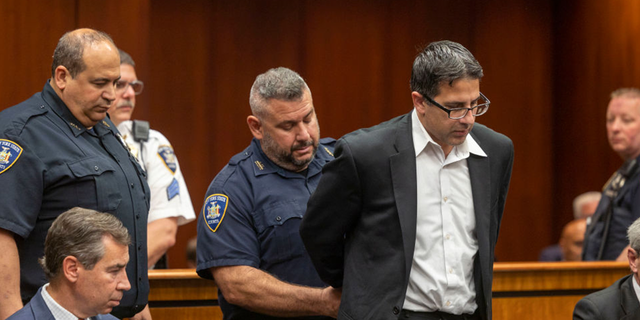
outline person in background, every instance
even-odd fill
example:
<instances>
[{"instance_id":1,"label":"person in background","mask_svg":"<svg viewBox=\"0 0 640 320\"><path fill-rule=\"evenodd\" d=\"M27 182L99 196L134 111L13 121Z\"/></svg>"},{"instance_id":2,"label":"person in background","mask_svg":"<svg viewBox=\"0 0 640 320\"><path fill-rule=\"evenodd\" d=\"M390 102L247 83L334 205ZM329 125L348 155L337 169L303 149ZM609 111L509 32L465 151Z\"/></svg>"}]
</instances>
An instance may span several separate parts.
<instances>
[{"instance_id":1,"label":"person in background","mask_svg":"<svg viewBox=\"0 0 640 320\"><path fill-rule=\"evenodd\" d=\"M640 173L638 169L638 161L640 157L640 90L636 88L621 88L612 92L606 115L606 123L607 135L610 146L624 161L623 165L616 171L603 188L602 197L594 214L588 224L584 239L583 260L587 261L598 260L611 260L626 261L628 248L625 233L627 229L640 215Z\"/></svg>"},{"instance_id":2,"label":"person in background","mask_svg":"<svg viewBox=\"0 0 640 320\"><path fill-rule=\"evenodd\" d=\"M573 207L574 219L587 219L591 217L596 211L598 204L601 199L601 193L596 191L589 191L584 193L583 193L576 197L573 202Z\"/></svg>"},{"instance_id":3,"label":"person in background","mask_svg":"<svg viewBox=\"0 0 640 320\"><path fill-rule=\"evenodd\" d=\"M310 89L300 75L290 69L279 67L257 76L250 93L251 114L246 121L254 138L246 149L233 157L214 179L209 187L201 216L198 220L197 249L197 272L202 278L215 280L219 290L219 301L225 320L238 319L277 319L295 317L299 319L323 319L314 316L336 317L341 293L323 283L313 266L304 248L298 230L309 198L320 181L323 167L333 159L334 138L320 139L320 129Z\"/></svg>"},{"instance_id":4,"label":"person in background","mask_svg":"<svg viewBox=\"0 0 640 320\"><path fill-rule=\"evenodd\" d=\"M143 91L143 82L138 80L135 70L135 62L128 53L120 50L120 69L121 77L116 83L116 97L108 112L112 122L116 125L127 144L132 154L136 157L147 174L147 180L151 193L147 235L148 266L162 269L167 268L166 251L175 244L178 226L183 225L195 219L195 214L187 187L176 156L170 143L160 132L150 129L147 121L130 120L136 104L136 96Z\"/></svg>"},{"instance_id":5,"label":"person in background","mask_svg":"<svg viewBox=\"0 0 640 320\"><path fill-rule=\"evenodd\" d=\"M124 269L130 259L128 247L131 241L127 230L114 215L75 207L58 216L49 229L45 241L44 256L39 260L49 282L40 288L28 304L8 319L11 320L66 319L89 319L100 320L119 319L107 313L119 304L124 292L131 287Z\"/></svg>"},{"instance_id":6,"label":"person in background","mask_svg":"<svg viewBox=\"0 0 640 320\"><path fill-rule=\"evenodd\" d=\"M573 315L573 320L610 320L614 319L625 320L633 320L640 319L640 218L632 223L627 232L629 247L626 252L627 260L632 273L620 279L607 288L588 295L580 300L576 304Z\"/></svg>"},{"instance_id":7,"label":"person in background","mask_svg":"<svg viewBox=\"0 0 640 320\"><path fill-rule=\"evenodd\" d=\"M562 232L559 243L544 248L540 253L538 260L543 262L564 261L582 261L582 250L584 239L584 234L586 230L586 225L596 209L601 197L601 192L590 191L582 194L574 198L573 205L574 220L565 225ZM578 251L576 247L579 245L581 247ZM578 256L574 255L579 252Z\"/></svg>"}]
</instances>

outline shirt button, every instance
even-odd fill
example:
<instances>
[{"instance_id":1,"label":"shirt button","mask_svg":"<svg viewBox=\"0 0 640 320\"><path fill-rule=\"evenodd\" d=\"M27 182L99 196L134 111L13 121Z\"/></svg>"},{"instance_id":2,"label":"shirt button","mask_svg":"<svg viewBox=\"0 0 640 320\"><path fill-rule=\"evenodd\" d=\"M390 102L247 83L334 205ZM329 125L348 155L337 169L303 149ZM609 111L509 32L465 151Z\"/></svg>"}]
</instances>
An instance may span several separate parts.
<instances>
[{"instance_id":1,"label":"shirt button","mask_svg":"<svg viewBox=\"0 0 640 320\"><path fill-rule=\"evenodd\" d=\"M279 216L278 216L274 219L279 222L280 221L283 219Z\"/></svg>"},{"instance_id":2,"label":"shirt button","mask_svg":"<svg viewBox=\"0 0 640 320\"><path fill-rule=\"evenodd\" d=\"M449 268L449 273L452 274L453 273L453 269L451 268Z\"/></svg>"},{"instance_id":3,"label":"shirt button","mask_svg":"<svg viewBox=\"0 0 640 320\"><path fill-rule=\"evenodd\" d=\"M399 308L397 307L393 307L393 314L396 315L400 313Z\"/></svg>"},{"instance_id":4,"label":"shirt button","mask_svg":"<svg viewBox=\"0 0 640 320\"><path fill-rule=\"evenodd\" d=\"M446 306L450 306L451 304L450 300L449 302L448 300L446 303Z\"/></svg>"},{"instance_id":5,"label":"shirt button","mask_svg":"<svg viewBox=\"0 0 640 320\"><path fill-rule=\"evenodd\" d=\"M136 219L139 219L140 217L139 213L137 216L136 214Z\"/></svg>"},{"instance_id":6,"label":"shirt button","mask_svg":"<svg viewBox=\"0 0 640 320\"><path fill-rule=\"evenodd\" d=\"M45 108L43 104L42 106L41 104L40 109L44 109Z\"/></svg>"},{"instance_id":7,"label":"shirt button","mask_svg":"<svg viewBox=\"0 0 640 320\"><path fill-rule=\"evenodd\" d=\"M99 170L99 167L98 166L94 166L94 170L97 171Z\"/></svg>"},{"instance_id":8,"label":"shirt button","mask_svg":"<svg viewBox=\"0 0 640 320\"><path fill-rule=\"evenodd\" d=\"M141 250L141 246L138 246L138 250L140 251Z\"/></svg>"},{"instance_id":9,"label":"shirt button","mask_svg":"<svg viewBox=\"0 0 640 320\"><path fill-rule=\"evenodd\" d=\"M448 234L445 236L446 240L450 240L450 235Z\"/></svg>"},{"instance_id":10,"label":"shirt button","mask_svg":"<svg viewBox=\"0 0 640 320\"><path fill-rule=\"evenodd\" d=\"M130 186L133 190L134 187L134 184L132 183L131 182Z\"/></svg>"},{"instance_id":11,"label":"shirt button","mask_svg":"<svg viewBox=\"0 0 640 320\"><path fill-rule=\"evenodd\" d=\"M443 199L445 203L446 202L448 201L448 197L444 197Z\"/></svg>"}]
</instances>

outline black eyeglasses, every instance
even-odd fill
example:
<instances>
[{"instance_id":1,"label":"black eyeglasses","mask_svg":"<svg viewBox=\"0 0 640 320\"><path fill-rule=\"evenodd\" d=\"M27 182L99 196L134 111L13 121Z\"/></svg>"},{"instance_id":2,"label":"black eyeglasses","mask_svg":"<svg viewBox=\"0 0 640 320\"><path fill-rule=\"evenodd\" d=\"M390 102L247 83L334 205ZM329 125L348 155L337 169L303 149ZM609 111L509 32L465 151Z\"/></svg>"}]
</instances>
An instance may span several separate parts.
<instances>
[{"instance_id":1,"label":"black eyeglasses","mask_svg":"<svg viewBox=\"0 0 640 320\"><path fill-rule=\"evenodd\" d=\"M143 82L138 80L130 82L128 82L124 80L120 80L116 82L115 87L117 92L121 92L126 90L130 85L134 91L135 95L139 95L142 91L144 87L144 83Z\"/></svg>"},{"instance_id":2,"label":"black eyeglasses","mask_svg":"<svg viewBox=\"0 0 640 320\"><path fill-rule=\"evenodd\" d=\"M455 120L464 118L470 110L475 117L480 116L484 114L488 111L490 104L490 100L480 92L480 98L476 101L476 105L470 108L454 108L450 109L443 106L438 103L426 95L422 95L429 103L441 109L447 113L449 118Z\"/></svg>"}]
</instances>

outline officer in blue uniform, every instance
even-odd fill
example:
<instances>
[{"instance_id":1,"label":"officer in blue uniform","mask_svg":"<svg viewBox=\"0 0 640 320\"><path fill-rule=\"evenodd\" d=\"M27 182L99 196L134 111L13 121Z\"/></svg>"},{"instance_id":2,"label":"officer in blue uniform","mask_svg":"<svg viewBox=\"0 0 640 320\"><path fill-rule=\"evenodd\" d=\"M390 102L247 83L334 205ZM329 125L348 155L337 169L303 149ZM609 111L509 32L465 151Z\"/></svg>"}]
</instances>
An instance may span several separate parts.
<instances>
[{"instance_id":1,"label":"officer in blue uniform","mask_svg":"<svg viewBox=\"0 0 640 320\"><path fill-rule=\"evenodd\" d=\"M601 260L610 260L627 261L628 241L626 235L626 231L631 224L640 217L640 149L640 127L635 120L640 118L640 88L620 88L611 93L611 98L607 108L606 121L607 134L610 146L624 161L622 167L615 172L603 189L602 196L594 214L587 222L587 227L584 238L582 257L584 261Z\"/></svg>"},{"instance_id":2,"label":"officer in blue uniform","mask_svg":"<svg viewBox=\"0 0 640 320\"><path fill-rule=\"evenodd\" d=\"M298 231L309 197L319 183L323 166L333 159L334 139L319 139L319 128L309 88L298 74L286 68L275 68L257 77L251 91L250 103L253 114L246 119L254 138L248 148L233 157L215 178L209 187L201 215L198 219L197 272L203 278L215 280L219 288L219 301L225 319L271 319L296 317L325 316L336 317L341 293L321 281L303 245Z\"/></svg>"},{"instance_id":3,"label":"officer in blue uniform","mask_svg":"<svg viewBox=\"0 0 640 320\"><path fill-rule=\"evenodd\" d=\"M105 34L91 29L80 29L65 34L60 40L54 54L51 79L45 84L44 89L27 100L0 113L0 183L3 187L0 197L0 262L0 291L0 320L19 309L22 302L26 303L47 280L37 261L43 254L44 242L47 231L57 216L72 207L82 207L113 214L121 220L133 239L129 250L130 260L126 269L131 286L113 313L119 317L131 317L145 308L148 297L146 230L149 201L149 191L144 172L126 148L113 123L105 117L109 104L116 98L114 85L120 76L119 57L114 42ZM148 318L148 308L142 318Z\"/></svg>"}]
</instances>

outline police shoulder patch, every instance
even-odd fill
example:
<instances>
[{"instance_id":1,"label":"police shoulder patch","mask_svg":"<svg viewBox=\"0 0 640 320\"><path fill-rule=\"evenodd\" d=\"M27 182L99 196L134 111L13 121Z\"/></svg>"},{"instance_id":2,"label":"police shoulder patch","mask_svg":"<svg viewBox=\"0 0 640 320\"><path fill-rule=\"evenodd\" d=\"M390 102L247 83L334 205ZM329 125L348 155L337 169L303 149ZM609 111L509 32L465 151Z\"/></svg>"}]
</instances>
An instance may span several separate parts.
<instances>
[{"instance_id":1,"label":"police shoulder patch","mask_svg":"<svg viewBox=\"0 0 640 320\"><path fill-rule=\"evenodd\" d=\"M227 195L221 194L211 194L205 201L203 209L203 217L205 222L208 227L212 232L216 232L225 216L226 210L228 206L229 199Z\"/></svg>"},{"instance_id":2,"label":"police shoulder patch","mask_svg":"<svg viewBox=\"0 0 640 320\"><path fill-rule=\"evenodd\" d=\"M0 139L0 175L7 170L17 161L21 154L23 150L21 146L14 142L9 140L4 139Z\"/></svg>"},{"instance_id":3,"label":"police shoulder patch","mask_svg":"<svg viewBox=\"0 0 640 320\"><path fill-rule=\"evenodd\" d=\"M172 147L169 145L162 145L158 147L158 154L160 158L161 158L167 168L174 173L176 172L177 166L177 162Z\"/></svg>"}]
</instances>

